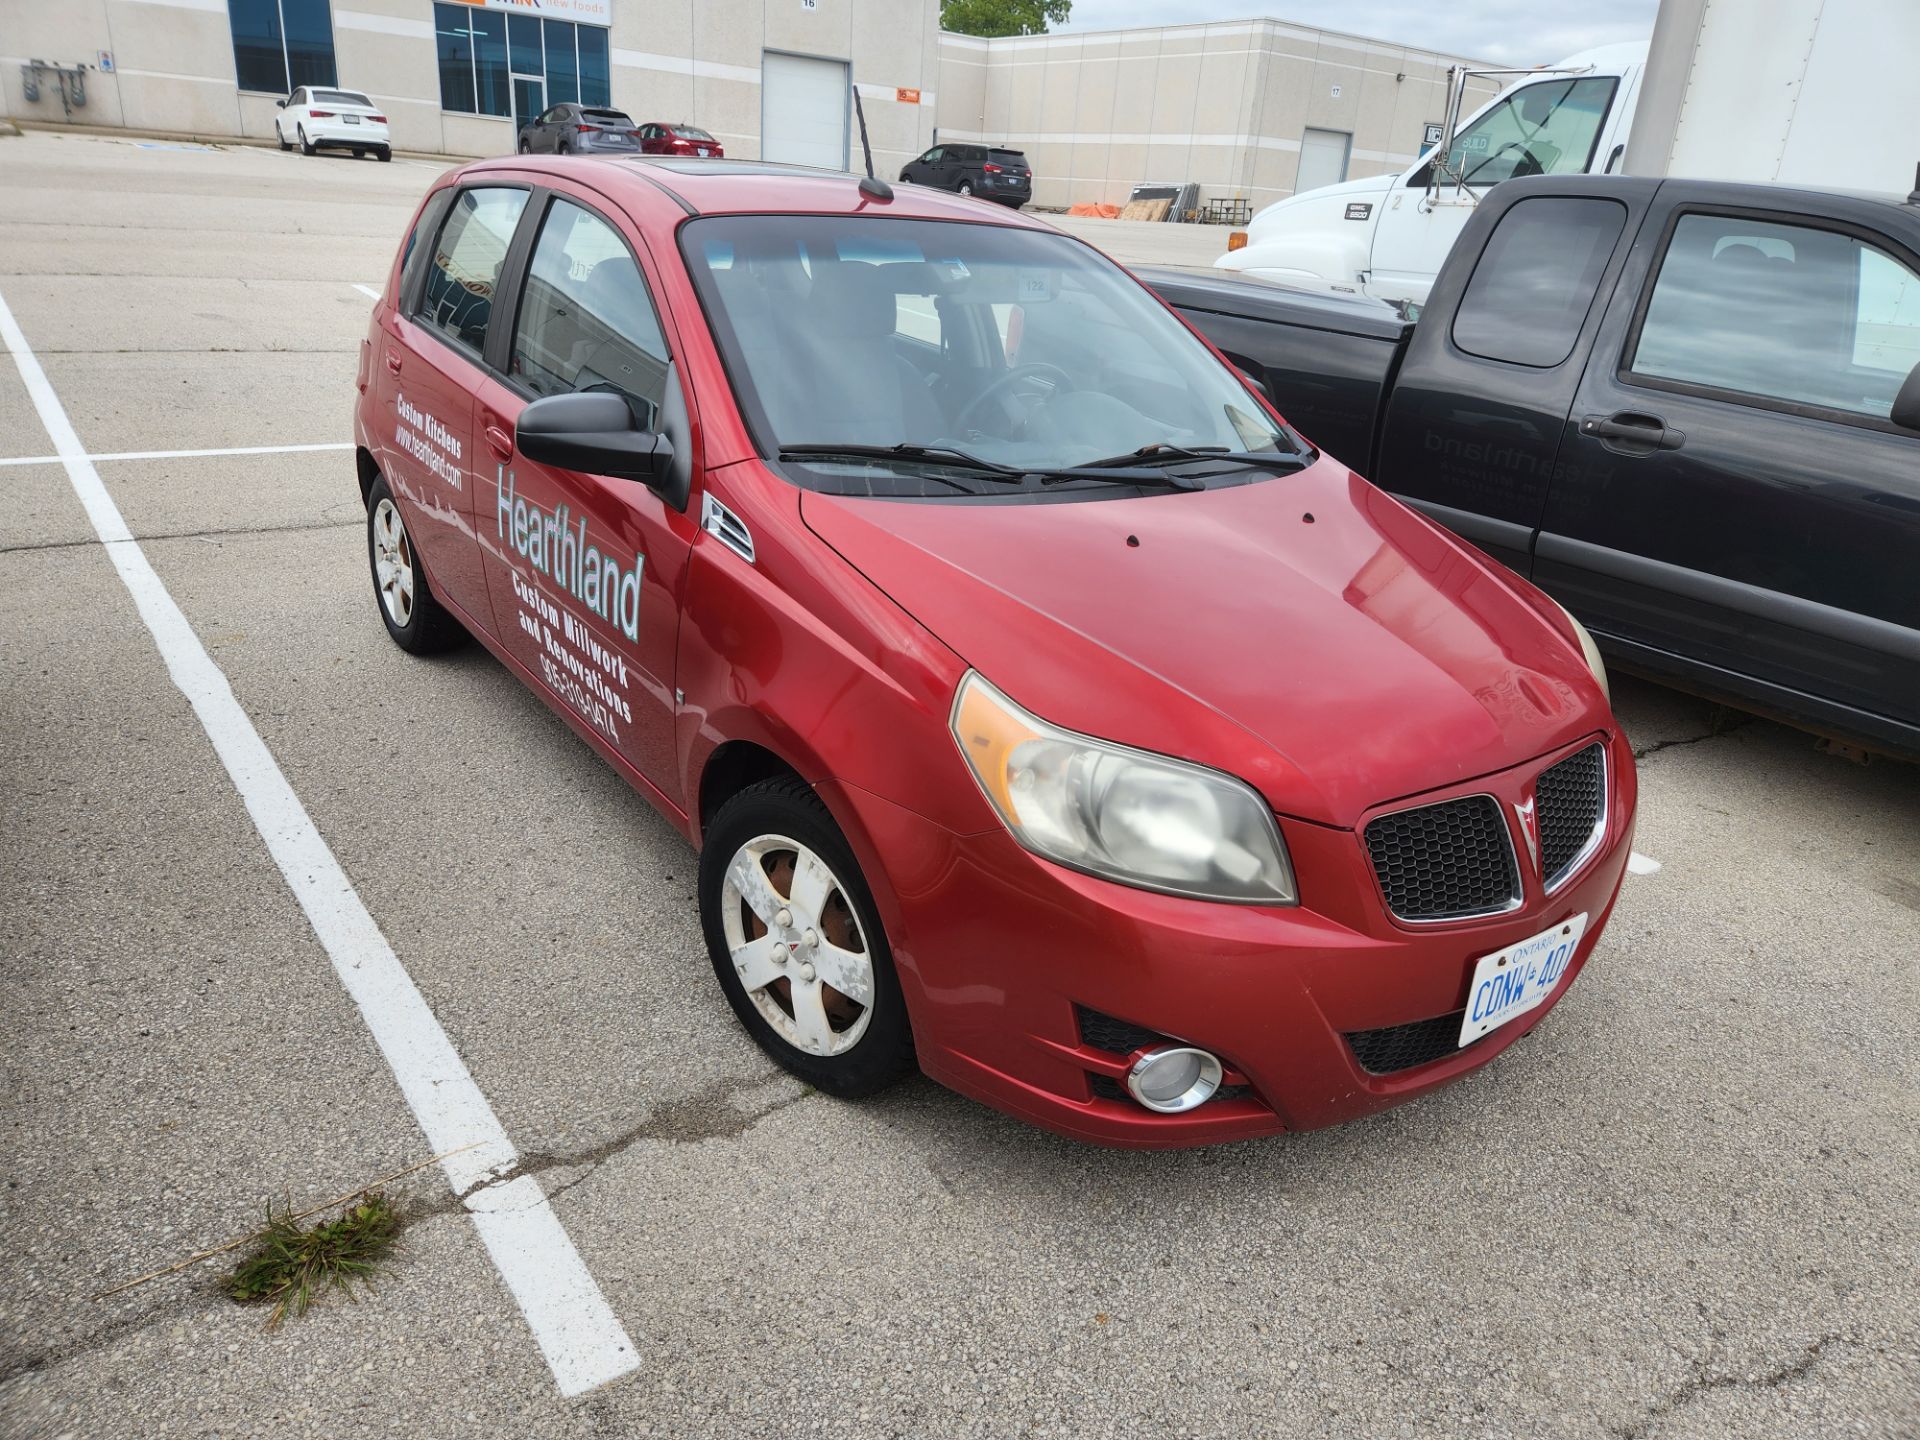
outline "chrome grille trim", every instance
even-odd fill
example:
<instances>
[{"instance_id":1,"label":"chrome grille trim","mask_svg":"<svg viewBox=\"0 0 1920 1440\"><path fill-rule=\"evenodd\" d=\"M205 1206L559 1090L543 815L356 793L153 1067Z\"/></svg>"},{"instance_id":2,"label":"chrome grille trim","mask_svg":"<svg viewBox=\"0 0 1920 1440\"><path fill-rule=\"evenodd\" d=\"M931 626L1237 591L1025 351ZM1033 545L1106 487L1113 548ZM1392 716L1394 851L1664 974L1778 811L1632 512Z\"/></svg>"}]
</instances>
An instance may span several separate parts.
<instances>
[{"instance_id":1,"label":"chrome grille trim","mask_svg":"<svg viewBox=\"0 0 1920 1440\"><path fill-rule=\"evenodd\" d=\"M1595 741L1541 771L1542 778L1552 770L1591 751L1597 751L1599 796L1596 820L1587 838L1578 851L1551 876L1543 876L1543 890L1550 896L1572 880L1596 854L1604 840L1610 813L1610 776L1606 744L1600 741ZM1535 784L1536 810L1538 806L1538 778Z\"/></svg>"}]
</instances>

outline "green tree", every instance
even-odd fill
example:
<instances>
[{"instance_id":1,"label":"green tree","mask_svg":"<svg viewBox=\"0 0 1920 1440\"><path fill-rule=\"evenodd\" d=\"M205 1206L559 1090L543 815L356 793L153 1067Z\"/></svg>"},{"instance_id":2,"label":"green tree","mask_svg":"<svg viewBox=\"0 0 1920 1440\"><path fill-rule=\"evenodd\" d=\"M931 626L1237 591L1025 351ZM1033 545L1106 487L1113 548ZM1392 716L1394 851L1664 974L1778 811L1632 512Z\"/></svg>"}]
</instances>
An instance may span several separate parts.
<instances>
[{"instance_id":1,"label":"green tree","mask_svg":"<svg viewBox=\"0 0 1920 1440\"><path fill-rule=\"evenodd\" d=\"M1050 26L1064 23L1070 16L1071 0L942 0L940 26L949 31L983 37L1013 36L1045 33Z\"/></svg>"}]
</instances>

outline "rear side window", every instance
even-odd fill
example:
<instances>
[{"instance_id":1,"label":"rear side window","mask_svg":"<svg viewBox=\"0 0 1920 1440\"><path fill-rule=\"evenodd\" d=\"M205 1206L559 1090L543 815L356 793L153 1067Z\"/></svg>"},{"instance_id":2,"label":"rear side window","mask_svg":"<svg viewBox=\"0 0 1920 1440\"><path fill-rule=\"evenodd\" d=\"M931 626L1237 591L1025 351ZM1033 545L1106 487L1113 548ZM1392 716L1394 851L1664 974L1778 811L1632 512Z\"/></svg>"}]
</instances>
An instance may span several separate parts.
<instances>
[{"instance_id":1,"label":"rear side window","mask_svg":"<svg viewBox=\"0 0 1920 1440\"><path fill-rule=\"evenodd\" d=\"M1625 225L1628 210L1619 202L1605 199L1542 197L1520 201L1501 218L1477 263L1455 316L1452 333L1456 347L1478 357L1537 368L1550 368L1567 361L1593 303L1605 268Z\"/></svg>"},{"instance_id":2,"label":"rear side window","mask_svg":"<svg viewBox=\"0 0 1920 1440\"><path fill-rule=\"evenodd\" d=\"M1633 375L1885 419L1904 378L1920 360L1920 275L1894 255L1852 235L1800 225L1763 222L1750 217L1687 214L1674 226L1628 368Z\"/></svg>"},{"instance_id":3,"label":"rear side window","mask_svg":"<svg viewBox=\"0 0 1920 1440\"><path fill-rule=\"evenodd\" d=\"M668 352L648 287L631 252L613 226L584 208L556 198L542 225L521 301L511 360L512 375L538 396L598 389L615 389L627 397L641 426L653 430L664 395Z\"/></svg>"},{"instance_id":4,"label":"rear side window","mask_svg":"<svg viewBox=\"0 0 1920 1440\"><path fill-rule=\"evenodd\" d=\"M494 296L506 254L528 197L525 190L487 187L462 190L453 203L446 222L440 232L429 270L418 320L478 354L483 349Z\"/></svg>"}]
</instances>

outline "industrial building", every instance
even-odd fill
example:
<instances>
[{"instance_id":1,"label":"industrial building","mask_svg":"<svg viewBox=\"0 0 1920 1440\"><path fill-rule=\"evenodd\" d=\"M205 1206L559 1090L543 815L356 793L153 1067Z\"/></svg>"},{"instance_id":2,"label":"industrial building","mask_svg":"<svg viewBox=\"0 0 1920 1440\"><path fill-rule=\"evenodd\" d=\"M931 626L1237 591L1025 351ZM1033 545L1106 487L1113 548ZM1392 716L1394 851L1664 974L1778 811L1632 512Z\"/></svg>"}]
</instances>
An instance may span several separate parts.
<instances>
[{"instance_id":1,"label":"industrial building","mask_svg":"<svg viewBox=\"0 0 1920 1440\"><path fill-rule=\"evenodd\" d=\"M731 155L847 168L862 158L851 92L857 86L877 170L888 175L941 139L1003 142L1028 152L1039 206L1119 200L1140 180L1198 183L1202 200L1235 196L1257 207L1297 189L1404 167L1444 115L1448 56L1270 20L986 40L940 32L934 0L65 0L0 0L0 110L14 118L206 137L271 138L276 101L303 84L364 90L387 112L395 147L464 157L511 152L519 123L564 100L617 106L639 121L691 122L713 132ZM1475 81L1469 106L1494 87Z\"/></svg>"}]
</instances>

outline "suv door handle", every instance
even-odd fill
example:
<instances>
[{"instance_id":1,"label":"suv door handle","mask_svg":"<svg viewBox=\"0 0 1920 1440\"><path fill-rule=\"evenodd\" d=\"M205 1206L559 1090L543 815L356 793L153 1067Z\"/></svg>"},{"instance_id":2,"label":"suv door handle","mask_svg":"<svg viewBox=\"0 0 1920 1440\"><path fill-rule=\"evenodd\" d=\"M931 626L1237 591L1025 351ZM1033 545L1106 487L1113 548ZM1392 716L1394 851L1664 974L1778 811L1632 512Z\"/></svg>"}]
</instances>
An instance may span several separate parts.
<instances>
[{"instance_id":1,"label":"suv door handle","mask_svg":"<svg viewBox=\"0 0 1920 1440\"><path fill-rule=\"evenodd\" d=\"M1645 447L1648 451L1677 449L1685 442L1684 432L1669 428L1659 417L1633 412L1618 412L1611 416L1588 416L1580 420L1580 432L1603 442L1613 441L1636 447Z\"/></svg>"},{"instance_id":2,"label":"suv door handle","mask_svg":"<svg viewBox=\"0 0 1920 1440\"><path fill-rule=\"evenodd\" d=\"M487 444L496 456L503 461L513 459L513 441L511 435L498 424L489 424L484 433Z\"/></svg>"}]
</instances>

